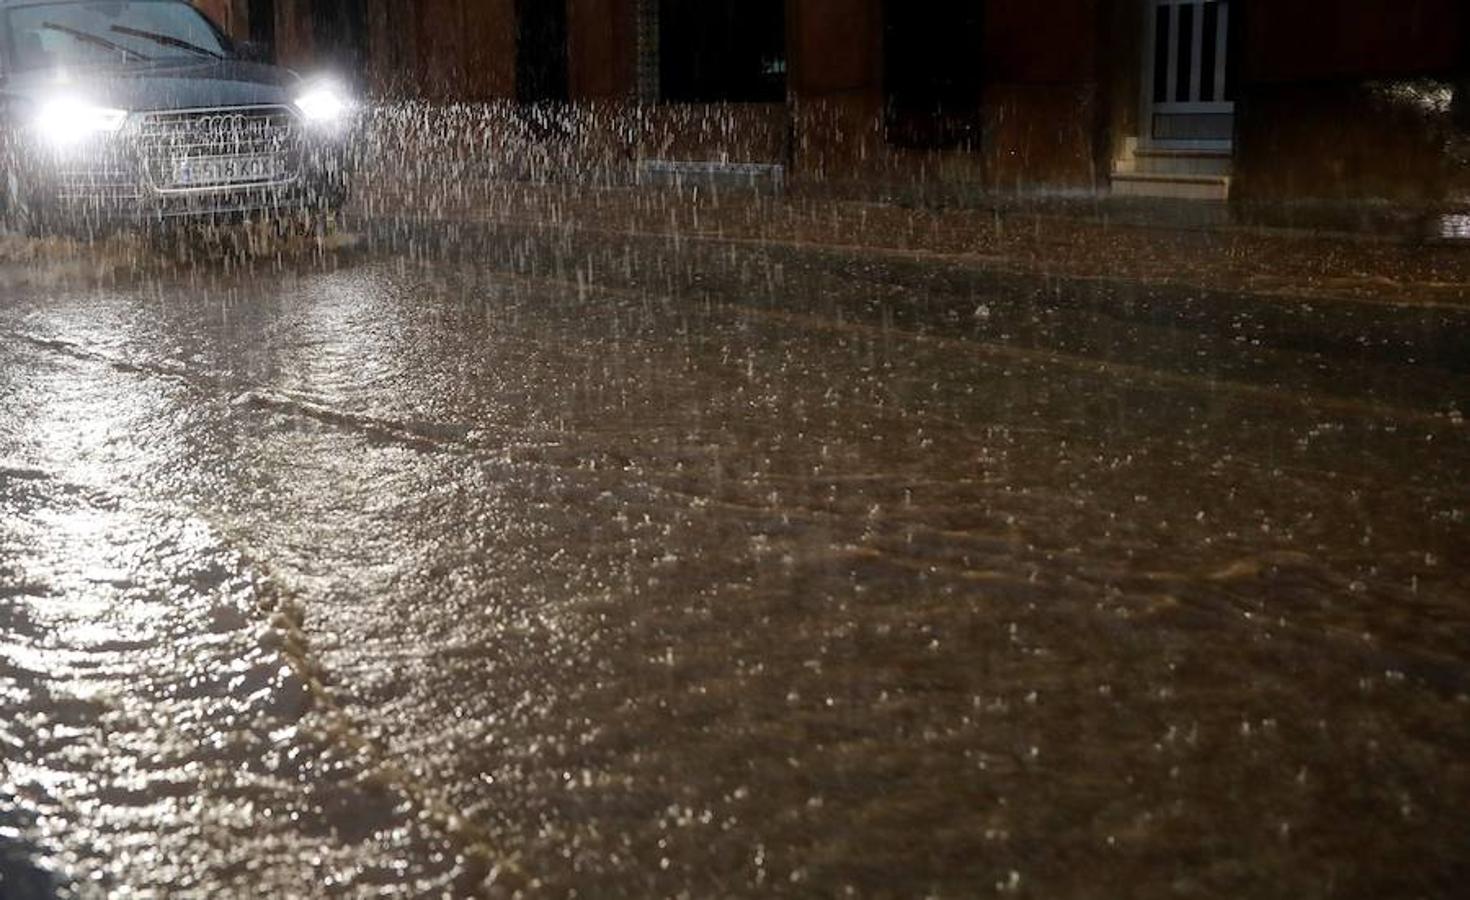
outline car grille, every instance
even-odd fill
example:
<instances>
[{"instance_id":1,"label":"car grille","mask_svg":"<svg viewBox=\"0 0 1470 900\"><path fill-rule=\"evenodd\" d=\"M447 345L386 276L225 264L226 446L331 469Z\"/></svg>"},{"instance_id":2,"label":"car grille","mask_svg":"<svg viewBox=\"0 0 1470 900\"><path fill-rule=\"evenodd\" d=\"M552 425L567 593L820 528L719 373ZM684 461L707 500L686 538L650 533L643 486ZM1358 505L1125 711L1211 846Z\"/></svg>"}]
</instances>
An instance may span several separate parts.
<instances>
[{"instance_id":1,"label":"car grille","mask_svg":"<svg viewBox=\"0 0 1470 900\"><path fill-rule=\"evenodd\" d=\"M141 119L136 134L144 170L150 185L156 190L167 193L285 184L295 180L302 165L302 133L298 118L283 106L253 108L151 113ZM276 157L282 162L275 174L265 177L242 174L238 179L202 186L181 185L175 181L176 168L182 160L196 160Z\"/></svg>"},{"instance_id":2,"label":"car grille","mask_svg":"<svg viewBox=\"0 0 1470 900\"><path fill-rule=\"evenodd\" d=\"M119 156L110 156L103 159L93 160L84 165L79 164L64 166L57 173L57 199L64 202L103 206L122 201L139 199L142 195L135 168L129 159Z\"/></svg>"}]
</instances>

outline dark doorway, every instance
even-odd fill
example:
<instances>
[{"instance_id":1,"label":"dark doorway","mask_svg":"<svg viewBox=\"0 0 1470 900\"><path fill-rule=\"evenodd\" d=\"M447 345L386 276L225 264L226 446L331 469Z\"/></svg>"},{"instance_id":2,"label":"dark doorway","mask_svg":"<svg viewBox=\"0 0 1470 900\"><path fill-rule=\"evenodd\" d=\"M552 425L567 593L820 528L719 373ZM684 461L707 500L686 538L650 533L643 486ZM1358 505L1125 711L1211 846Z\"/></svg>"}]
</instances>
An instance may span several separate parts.
<instances>
[{"instance_id":1,"label":"dark doorway","mask_svg":"<svg viewBox=\"0 0 1470 900\"><path fill-rule=\"evenodd\" d=\"M344 75L360 78L365 70L367 54L367 23L365 7L366 0L321 0L312 5L312 23L315 46L318 56Z\"/></svg>"},{"instance_id":2,"label":"dark doorway","mask_svg":"<svg viewBox=\"0 0 1470 900\"><path fill-rule=\"evenodd\" d=\"M934 0L922 4L911 0L884 0L885 124L889 141L895 145L923 149L964 149L978 146L980 135L983 5L979 0Z\"/></svg>"},{"instance_id":3,"label":"dark doorway","mask_svg":"<svg viewBox=\"0 0 1470 900\"><path fill-rule=\"evenodd\" d=\"M784 0L663 0L659 8L660 94L665 101L701 103L712 102L780 103L786 99L787 54Z\"/></svg>"},{"instance_id":4,"label":"dark doorway","mask_svg":"<svg viewBox=\"0 0 1470 900\"><path fill-rule=\"evenodd\" d=\"M270 49L272 58L274 59L275 29L275 0L248 0L247 12L248 30L248 40L258 46Z\"/></svg>"},{"instance_id":5,"label":"dark doorway","mask_svg":"<svg viewBox=\"0 0 1470 900\"><path fill-rule=\"evenodd\" d=\"M518 100L523 103L561 103L569 100L567 0L516 0L517 30L516 90Z\"/></svg>"}]
</instances>

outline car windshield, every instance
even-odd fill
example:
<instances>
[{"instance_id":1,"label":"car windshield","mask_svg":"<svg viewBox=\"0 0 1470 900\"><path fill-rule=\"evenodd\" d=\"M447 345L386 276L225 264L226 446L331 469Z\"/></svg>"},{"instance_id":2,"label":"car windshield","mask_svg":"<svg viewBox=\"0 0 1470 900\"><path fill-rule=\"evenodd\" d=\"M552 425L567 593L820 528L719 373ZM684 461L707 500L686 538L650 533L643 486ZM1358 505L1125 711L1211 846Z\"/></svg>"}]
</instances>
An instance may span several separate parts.
<instances>
[{"instance_id":1,"label":"car windshield","mask_svg":"<svg viewBox=\"0 0 1470 900\"><path fill-rule=\"evenodd\" d=\"M87 67L129 62L226 57L229 50L220 35L196 9L178 0L94 0L90 2L48 3L16 8L5 14L13 69L18 71L76 67Z\"/></svg>"}]
</instances>

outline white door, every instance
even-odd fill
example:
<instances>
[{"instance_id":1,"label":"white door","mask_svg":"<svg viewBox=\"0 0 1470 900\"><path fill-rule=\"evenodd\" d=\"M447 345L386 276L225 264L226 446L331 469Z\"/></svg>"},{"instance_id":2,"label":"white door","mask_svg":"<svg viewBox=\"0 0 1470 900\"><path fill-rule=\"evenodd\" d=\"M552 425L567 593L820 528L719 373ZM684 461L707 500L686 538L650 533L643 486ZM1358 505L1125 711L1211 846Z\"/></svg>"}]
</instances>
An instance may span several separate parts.
<instances>
[{"instance_id":1,"label":"white door","mask_svg":"<svg viewBox=\"0 0 1470 900\"><path fill-rule=\"evenodd\" d=\"M1147 26L1144 90L1144 117L1143 140L1146 145L1228 149L1232 143L1234 107L1228 64L1230 0L1146 0L1150 6Z\"/></svg>"}]
</instances>

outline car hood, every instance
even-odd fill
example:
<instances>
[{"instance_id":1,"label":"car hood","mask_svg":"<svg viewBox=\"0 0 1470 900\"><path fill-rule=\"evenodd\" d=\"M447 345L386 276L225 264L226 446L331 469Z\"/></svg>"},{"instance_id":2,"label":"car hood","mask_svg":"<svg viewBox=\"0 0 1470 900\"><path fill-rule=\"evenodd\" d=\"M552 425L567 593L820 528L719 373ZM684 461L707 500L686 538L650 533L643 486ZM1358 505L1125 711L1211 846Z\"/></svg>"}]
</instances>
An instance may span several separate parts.
<instances>
[{"instance_id":1,"label":"car hood","mask_svg":"<svg viewBox=\"0 0 1470 900\"><path fill-rule=\"evenodd\" d=\"M70 73L64 82L53 73L22 74L9 80L3 89L15 99L34 100L63 91L80 95L95 104L133 111L142 111L284 104L291 101L302 80L294 72L274 66L237 60L211 60L199 62L135 65Z\"/></svg>"}]
</instances>

